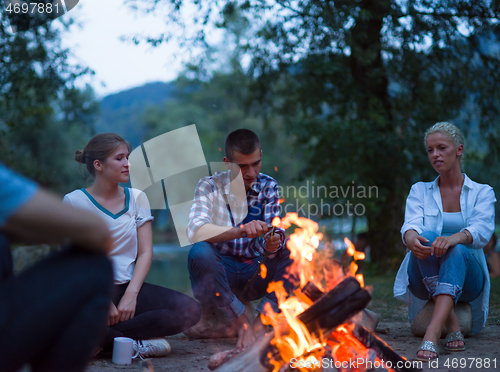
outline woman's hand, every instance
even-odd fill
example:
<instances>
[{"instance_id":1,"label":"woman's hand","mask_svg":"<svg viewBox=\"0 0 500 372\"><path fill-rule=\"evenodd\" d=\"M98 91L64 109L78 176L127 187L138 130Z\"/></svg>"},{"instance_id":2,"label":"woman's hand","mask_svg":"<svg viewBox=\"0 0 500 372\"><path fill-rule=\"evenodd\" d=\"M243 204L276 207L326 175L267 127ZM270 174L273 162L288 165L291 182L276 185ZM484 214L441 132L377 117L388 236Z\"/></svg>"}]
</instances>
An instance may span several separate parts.
<instances>
[{"instance_id":1,"label":"woman's hand","mask_svg":"<svg viewBox=\"0 0 500 372\"><path fill-rule=\"evenodd\" d=\"M134 317L136 308L137 300L137 295L126 291L125 292L118 305L117 309L119 313L119 321L122 322L130 319Z\"/></svg>"},{"instance_id":2,"label":"woman's hand","mask_svg":"<svg viewBox=\"0 0 500 372\"><path fill-rule=\"evenodd\" d=\"M428 243L429 241L425 237L418 235L417 235L409 239L407 245L408 247L412 252L414 256L420 259L425 259L432 255L432 248L428 246L423 245L422 243Z\"/></svg>"},{"instance_id":3,"label":"woman's hand","mask_svg":"<svg viewBox=\"0 0 500 372\"><path fill-rule=\"evenodd\" d=\"M421 244L430 242L425 237L421 236L415 230L411 229L406 231L404 235L404 241L408 249L412 252L414 256L420 259L424 259L428 258L431 254L431 247Z\"/></svg>"},{"instance_id":4,"label":"woman's hand","mask_svg":"<svg viewBox=\"0 0 500 372\"><path fill-rule=\"evenodd\" d=\"M113 302L111 302L108 315L108 323L107 321L108 326L111 326L116 324L119 323L120 319L120 314Z\"/></svg>"},{"instance_id":5,"label":"woman's hand","mask_svg":"<svg viewBox=\"0 0 500 372\"><path fill-rule=\"evenodd\" d=\"M437 256L435 257L440 257L444 255L447 251L449 248L453 247L457 244L460 243L455 239L454 235L450 236L446 236L448 237L441 236L436 238L432 244L431 247L431 254L435 254Z\"/></svg>"}]
</instances>

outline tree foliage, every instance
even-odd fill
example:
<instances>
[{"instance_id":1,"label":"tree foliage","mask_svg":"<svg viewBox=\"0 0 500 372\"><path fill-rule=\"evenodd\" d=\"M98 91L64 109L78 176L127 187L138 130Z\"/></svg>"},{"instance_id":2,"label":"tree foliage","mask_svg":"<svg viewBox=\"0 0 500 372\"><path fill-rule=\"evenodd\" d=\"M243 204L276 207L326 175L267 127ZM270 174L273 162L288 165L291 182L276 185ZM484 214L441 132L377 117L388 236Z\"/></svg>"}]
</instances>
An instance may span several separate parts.
<instances>
[{"instance_id":1,"label":"tree foliage","mask_svg":"<svg viewBox=\"0 0 500 372\"><path fill-rule=\"evenodd\" d=\"M240 69L230 72L215 72L209 82L182 75L175 81L176 93L173 98L168 100L161 106L152 106L147 109L143 119L145 126L145 133L144 141L170 131L190 125L195 124L202 143L205 156L208 162L222 162L224 155L224 144L227 134L234 130L244 127L253 130L259 134L263 151L263 164L262 171L277 179L280 184L289 185L296 179L296 172L300 169L301 155L299 151L293 149L293 139L287 135L283 120L276 116L270 117L262 114L257 106L253 106L248 102L249 92L252 82Z\"/></svg>"},{"instance_id":2,"label":"tree foliage","mask_svg":"<svg viewBox=\"0 0 500 372\"><path fill-rule=\"evenodd\" d=\"M373 259L383 268L394 266L400 259L402 248L399 229L402 224L405 200L411 184L420 180L431 180L436 176L427 161L421 139L426 128L438 121L453 121L464 131L472 146L470 175L478 181L498 185L500 179L497 171L485 173L481 158L488 164L498 164L499 152L497 122L500 118L500 98L496 83L500 81L500 64L498 44L500 12L497 1L463 0L303 0L193 1L171 1L170 17L183 27L186 23L179 22L184 8L197 9L195 20L190 25L188 38L205 44L208 33L216 27L224 27L236 15L246 17L253 30L252 36L238 39L237 46L251 59L247 73L255 80L251 91L264 112L282 115L292 133L307 151L306 175L315 177L326 185L376 185L379 189L379 197L365 201ZM161 3L156 0L136 0L151 11ZM162 35L148 38L158 43L171 36Z\"/></svg>"},{"instance_id":3,"label":"tree foliage","mask_svg":"<svg viewBox=\"0 0 500 372\"><path fill-rule=\"evenodd\" d=\"M93 130L93 124L98 107L92 89L88 87L82 90L75 86L75 82L78 77L91 71L86 68L68 63L69 51L60 46L60 33L66 31L69 25L47 23L35 27L25 32L11 33L7 17L2 12L0 24L0 125L0 161L44 185L60 192L68 191L81 183L81 179L76 180L77 168L72 162L74 151L83 145Z\"/></svg>"}]
</instances>

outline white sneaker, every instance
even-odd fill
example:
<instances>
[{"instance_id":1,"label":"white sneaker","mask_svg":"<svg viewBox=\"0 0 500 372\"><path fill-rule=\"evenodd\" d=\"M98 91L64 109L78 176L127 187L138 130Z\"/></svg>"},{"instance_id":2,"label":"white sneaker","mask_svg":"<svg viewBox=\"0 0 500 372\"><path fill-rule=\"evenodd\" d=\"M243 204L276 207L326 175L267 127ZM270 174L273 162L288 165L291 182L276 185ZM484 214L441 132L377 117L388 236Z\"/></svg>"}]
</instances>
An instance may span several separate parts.
<instances>
[{"instance_id":1,"label":"white sneaker","mask_svg":"<svg viewBox=\"0 0 500 372\"><path fill-rule=\"evenodd\" d=\"M134 340L134 344L133 347L140 357L144 358L164 356L171 352L171 346L165 338L156 338L158 339L140 340Z\"/></svg>"}]
</instances>

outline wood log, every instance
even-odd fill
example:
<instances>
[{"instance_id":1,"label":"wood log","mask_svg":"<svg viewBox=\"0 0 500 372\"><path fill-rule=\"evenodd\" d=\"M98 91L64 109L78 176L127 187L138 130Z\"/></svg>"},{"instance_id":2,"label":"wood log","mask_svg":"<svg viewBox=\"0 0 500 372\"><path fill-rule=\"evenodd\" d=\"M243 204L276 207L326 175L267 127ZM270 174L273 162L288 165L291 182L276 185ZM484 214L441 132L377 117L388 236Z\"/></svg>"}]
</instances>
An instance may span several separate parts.
<instances>
[{"instance_id":1,"label":"wood log","mask_svg":"<svg viewBox=\"0 0 500 372\"><path fill-rule=\"evenodd\" d=\"M337 291L335 295L331 295L330 292L319 300L318 303L328 296L327 300L322 302L321 306L316 306L312 313L316 315L316 318L311 318L311 313L307 314L308 324L304 323L310 331L322 332L324 334L332 331L339 325L344 323L355 314L363 309L371 299L370 294L365 290L360 288L359 283L354 278L355 283L350 280L342 287L344 291ZM270 371L274 368L270 362L271 359L278 361L282 364L288 364L290 361L282 361L279 352L275 346L269 342L274 338L274 330L264 337L260 339L251 347L220 366L216 371L221 372L251 372L263 372ZM286 334L289 328L287 324L280 330L280 334ZM315 302L311 307L298 316L299 318L317 304ZM353 293L346 297L344 293ZM337 298L341 298L340 302Z\"/></svg>"},{"instance_id":2,"label":"wood log","mask_svg":"<svg viewBox=\"0 0 500 372\"><path fill-rule=\"evenodd\" d=\"M218 372L268 372L273 370L273 368L269 361L268 353L270 352L270 347L274 347L270 343L274 336L274 331L273 331L260 338L249 348L244 350L236 357L231 359L215 370Z\"/></svg>"},{"instance_id":3,"label":"wood log","mask_svg":"<svg viewBox=\"0 0 500 372\"><path fill-rule=\"evenodd\" d=\"M319 317L327 311L333 308L351 296L351 295L360 290L359 282L355 279L351 277L347 278L325 295L315 302L307 309L303 313L299 315L299 319L306 325Z\"/></svg>"},{"instance_id":4,"label":"wood log","mask_svg":"<svg viewBox=\"0 0 500 372\"><path fill-rule=\"evenodd\" d=\"M299 290L305 295L313 302L314 302L321 298L325 293L317 287L314 283L310 282L307 282L305 286Z\"/></svg>"},{"instance_id":5,"label":"wood log","mask_svg":"<svg viewBox=\"0 0 500 372\"><path fill-rule=\"evenodd\" d=\"M225 363L239 354L244 350L240 348L236 348L234 349L228 350L217 353L210 357L208 367L211 370L213 370Z\"/></svg>"},{"instance_id":6,"label":"wood log","mask_svg":"<svg viewBox=\"0 0 500 372\"><path fill-rule=\"evenodd\" d=\"M392 369L397 372L419 372L422 370L413 367L411 362L398 354L388 345L381 339L363 327L356 324L352 332L353 336L367 348L374 349L379 358L384 361L386 365L389 360L392 364ZM400 363L400 367L398 367L398 362Z\"/></svg>"}]
</instances>

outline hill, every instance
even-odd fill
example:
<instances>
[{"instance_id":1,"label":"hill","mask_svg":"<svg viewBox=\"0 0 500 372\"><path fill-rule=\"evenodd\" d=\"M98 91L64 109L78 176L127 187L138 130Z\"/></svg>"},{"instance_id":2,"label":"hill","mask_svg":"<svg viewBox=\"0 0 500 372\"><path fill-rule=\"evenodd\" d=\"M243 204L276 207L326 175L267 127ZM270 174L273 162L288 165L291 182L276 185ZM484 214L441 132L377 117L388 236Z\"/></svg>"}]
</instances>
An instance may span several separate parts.
<instances>
[{"instance_id":1,"label":"hill","mask_svg":"<svg viewBox=\"0 0 500 372\"><path fill-rule=\"evenodd\" d=\"M100 101L100 114L95 124L96 133L105 132L114 132L119 134L131 142L133 149L140 144L144 134L145 126L143 120L143 114L147 107L152 106L157 106L174 97L176 88L175 83L154 82L106 96Z\"/></svg>"}]
</instances>

